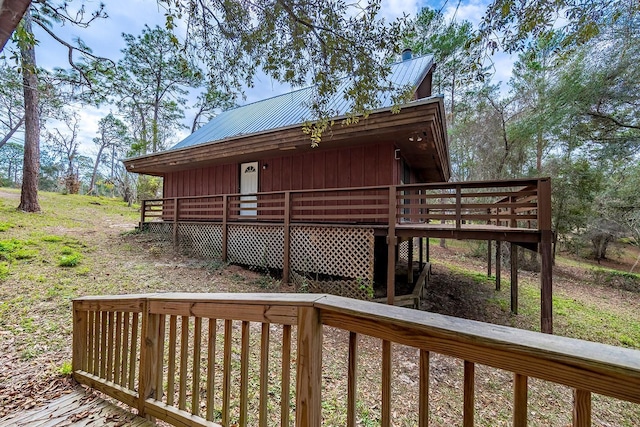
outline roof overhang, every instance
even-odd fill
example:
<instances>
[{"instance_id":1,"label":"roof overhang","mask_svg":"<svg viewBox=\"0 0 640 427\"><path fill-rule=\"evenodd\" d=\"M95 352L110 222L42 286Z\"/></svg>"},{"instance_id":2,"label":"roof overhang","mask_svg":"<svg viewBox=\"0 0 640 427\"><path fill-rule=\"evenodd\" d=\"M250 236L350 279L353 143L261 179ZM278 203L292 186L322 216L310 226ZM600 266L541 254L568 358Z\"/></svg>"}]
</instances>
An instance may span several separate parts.
<instances>
[{"instance_id":1,"label":"roof overhang","mask_svg":"<svg viewBox=\"0 0 640 427\"><path fill-rule=\"evenodd\" d=\"M0 0L0 51L2 51L6 43L24 15L31 2L30 0Z\"/></svg>"},{"instance_id":2,"label":"roof overhang","mask_svg":"<svg viewBox=\"0 0 640 427\"><path fill-rule=\"evenodd\" d=\"M401 150L402 156L413 169L418 170L423 180L430 181L448 181L450 174L450 162L442 97L433 97L412 102L403 106L399 113L394 113L388 108L374 111L366 118L361 118L356 124L342 125L341 118L337 118L333 127L324 133L318 148L311 148L310 137L302 132L302 124L255 134L238 136L188 147L131 158L124 160L125 168L130 172L161 176L171 172L234 162L253 161L276 156L281 156L285 153L302 152L392 141Z\"/></svg>"}]
</instances>

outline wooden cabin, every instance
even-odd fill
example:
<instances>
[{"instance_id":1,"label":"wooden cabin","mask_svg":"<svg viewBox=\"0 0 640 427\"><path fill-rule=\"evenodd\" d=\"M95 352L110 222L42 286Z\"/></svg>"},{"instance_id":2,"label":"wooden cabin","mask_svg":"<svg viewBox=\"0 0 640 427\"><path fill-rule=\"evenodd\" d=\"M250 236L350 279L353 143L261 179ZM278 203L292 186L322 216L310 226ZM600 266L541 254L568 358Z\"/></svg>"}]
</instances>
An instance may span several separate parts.
<instances>
[{"instance_id":1,"label":"wooden cabin","mask_svg":"<svg viewBox=\"0 0 640 427\"><path fill-rule=\"evenodd\" d=\"M341 123L351 106L342 96L349 82L346 78L329 102L329 109L336 112L335 125L325 132L318 147L314 148L303 128L313 116L308 106L313 96L313 88L305 88L226 111L169 150L127 159L124 163L128 171L163 177L163 199L143 201L141 226L166 238L182 251L201 257L219 257L229 262L281 270L284 282L292 282L302 290L371 300L379 292L388 303L415 303L427 279L428 237L512 242L512 254L519 245L537 251L546 235L550 252L550 190L548 178L493 182L450 183L450 162L442 96L431 95L431 82L434 64L432 55L413 57L405 51L402 60L391 65L390 82L397 88L413 87L413 99L396 112L390 94L379 93L379 107L349 126ZM543 280L543 330L551 331L551 272ZM407 265L403 275L414 292L396 299L397 265ZM517 311L517 280L512 280L514 307Z\"/></svg>"}]
</instances>

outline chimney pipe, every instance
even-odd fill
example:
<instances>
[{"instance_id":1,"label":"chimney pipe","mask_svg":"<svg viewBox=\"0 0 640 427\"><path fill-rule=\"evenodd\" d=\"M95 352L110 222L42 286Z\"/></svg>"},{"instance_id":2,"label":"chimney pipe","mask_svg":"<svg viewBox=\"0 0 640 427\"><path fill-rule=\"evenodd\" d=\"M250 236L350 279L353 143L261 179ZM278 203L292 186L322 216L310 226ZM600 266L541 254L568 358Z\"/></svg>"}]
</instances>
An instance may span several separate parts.
<instances>
[{"instance_id":1,"label":"chimney pipe","mask_svg":"<svg viewBox=\"0 0 640 427\"><path fill-rule=\"evenodd\" d=\"M402 52L401 56L402 60L403 61L404 61L412 59L412 50L409 48L405 48Z\"/></svg>"}]
</instances>

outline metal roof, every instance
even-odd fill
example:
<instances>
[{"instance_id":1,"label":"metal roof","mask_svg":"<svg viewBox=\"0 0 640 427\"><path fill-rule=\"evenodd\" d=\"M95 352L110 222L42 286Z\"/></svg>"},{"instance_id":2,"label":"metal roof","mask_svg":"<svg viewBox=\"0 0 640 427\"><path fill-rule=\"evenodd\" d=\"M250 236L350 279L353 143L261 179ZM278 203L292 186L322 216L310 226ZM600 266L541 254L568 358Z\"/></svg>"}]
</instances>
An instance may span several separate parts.
<instances>
[{"instance_id":1,"label":"metal roof","mask_svg":"<svg viewBox=\"0 0 640 427\"><path fill-rule=\"evenodd\" d=\"M312 101L314 87L308 87L231 109L221 113L208 123L174 146L172 150L220 140L227 138L258 133L301 124L308 120L313 120L314 116L308 104ZM388 78L391 85L400 89L407 86L417 87L425 77L433 63L433 55L426 55L391 64L391 74ZM344 78L337 91L328 102L328 110L336 113L336 117L344 115L350 110L352 103L343 97L349 83L349 78ZM378 93L378 104L376 108L387 108L393 106L392 94L388 91Z\"/></svg>"}]
</instances>

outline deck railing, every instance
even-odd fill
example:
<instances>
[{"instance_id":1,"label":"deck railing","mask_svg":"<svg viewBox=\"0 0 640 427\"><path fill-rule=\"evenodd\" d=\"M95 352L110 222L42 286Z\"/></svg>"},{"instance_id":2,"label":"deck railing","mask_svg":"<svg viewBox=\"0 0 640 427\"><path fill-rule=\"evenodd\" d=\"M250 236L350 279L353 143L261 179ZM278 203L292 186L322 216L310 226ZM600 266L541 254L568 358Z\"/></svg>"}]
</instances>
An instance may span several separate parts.
<instances>
[{"instance_id":1,"label":"deck railing","mask_svg":"<svg viewBox=\"0 0 640 427\"><path fill-rule=\"evenodd\" d=\"M490 224L513 228L517 227L543 229L548 223L550 228L550 180L546 178L518 180L400 185L272 192L179 197L145 200L141 209L141 223L157 220L178 222L183 221L211 221L224 223L238 221L261 221L277 223L342 223L385 224L392 222L399 223L426 223L433 222L453 224L458 230L466 223Z\"/></svg>"},{"instance_id":2,"label":"deck railing","mask_svg":"<svg viewBox=\"0 0 640 427\"><path fill-rule=\"evenodd\" d=\"M440 354L463 360L464 368L462 394L462 426L473 426L478 410L476 403L477 363L508 372L513 376L512 415L513 426L526 426L528 421L528 378L534 377L573 388L573 426L591 426L591 392L640 405L640 352L632 350L395 307L325 295L297 294L153 294L147 295L85 297L74 300L73 370L75 379L137 409L138 413L181 426L244 426L289 425L318 427L323 424L323 410L333 410L334 401L325 407L322 395L324 383L322 368L324 352L345 350L337 356L346 361L347 392L341 402L346 408L346 426L355 426L358 412L359 392L357 380L361 362L372 354L359 355L359 336L370 336L381 340L381 426L388 427L395 422L392 406L392 342L419 350L417 369L419 382L417 425L427 427L430 412L437 412L440 405L430 404L430 356ZM348 332L347 344L324 350L325 325ZM402 396L402 401L407 402L410 396Z\"/></svg>"}]
</instances>

